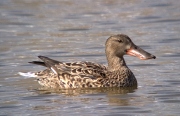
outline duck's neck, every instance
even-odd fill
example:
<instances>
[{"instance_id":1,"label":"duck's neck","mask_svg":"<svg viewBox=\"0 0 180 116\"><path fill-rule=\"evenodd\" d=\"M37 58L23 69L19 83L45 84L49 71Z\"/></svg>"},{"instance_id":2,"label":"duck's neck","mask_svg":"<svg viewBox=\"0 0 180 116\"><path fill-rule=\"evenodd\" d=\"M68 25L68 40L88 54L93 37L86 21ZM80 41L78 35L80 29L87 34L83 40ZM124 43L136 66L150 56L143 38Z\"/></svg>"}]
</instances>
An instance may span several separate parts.
<instances>
[{"instance_id":1,"label":"duck's neck","mask_svg":"<svg viewBox=\"0 0 180 116\"><path fill-rule=\"evenodd\" d=\"M123 57L119 57L111 55L109 55L108 57L107 55L108 65L108 70L113 71L119 70L123 68L128 68Z\"/></svg>"}]
</instances>

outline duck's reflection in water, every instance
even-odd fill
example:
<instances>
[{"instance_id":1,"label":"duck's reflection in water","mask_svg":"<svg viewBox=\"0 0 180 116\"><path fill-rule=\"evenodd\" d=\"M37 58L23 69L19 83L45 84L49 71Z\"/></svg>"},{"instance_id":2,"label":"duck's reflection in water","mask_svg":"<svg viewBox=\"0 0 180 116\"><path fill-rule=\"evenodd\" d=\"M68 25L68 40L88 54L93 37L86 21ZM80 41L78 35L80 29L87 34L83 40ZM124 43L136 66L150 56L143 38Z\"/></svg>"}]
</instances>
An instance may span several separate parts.
<instances>
[{"instance_id":1,"label":"duck's reflection in water","mask_svg":"<svg viewBox=\"0 0 180 116\"><path fill-rule=\"evenodd\" d=\"M72 103L75 99L76 103L78 101L84 103L97 102L97 104L101 103L104 104L117 105L124 106L128 106L130 98L129 93L131 93L135 92L137 88L136 87L124 88L93 88L69 89L50 89L40 87L36 92L41 95L44 94L50 94L63 95L65 102L68 97L68 100L73 100L71 101ZM62 101L61 99L60 101L58 97L55 101L56 102L62 103ZM62 99L62 95L61 98Z\"/></svg>"}]
</instances>

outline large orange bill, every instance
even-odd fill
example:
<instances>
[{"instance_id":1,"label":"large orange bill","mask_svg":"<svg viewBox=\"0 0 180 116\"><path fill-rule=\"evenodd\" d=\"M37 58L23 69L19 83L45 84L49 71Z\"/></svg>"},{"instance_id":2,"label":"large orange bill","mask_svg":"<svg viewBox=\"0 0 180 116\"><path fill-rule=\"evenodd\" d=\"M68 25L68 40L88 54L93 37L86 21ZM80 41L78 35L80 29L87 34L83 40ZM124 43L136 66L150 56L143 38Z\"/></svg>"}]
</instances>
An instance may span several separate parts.
<instances>
[{"instance_id":1,"label":"large orange bill","mask_svg":"<svg viewBox=\"0 0 180 116\"><path fill-rule=\"evenodd\" d=\"M134 45L135 46L131 47L129 50L128 49L126 53L129 55L137 57L142 60L153 59L155 59L157 57L145 51L139 47Z\"/></svg>"}]
</instances>

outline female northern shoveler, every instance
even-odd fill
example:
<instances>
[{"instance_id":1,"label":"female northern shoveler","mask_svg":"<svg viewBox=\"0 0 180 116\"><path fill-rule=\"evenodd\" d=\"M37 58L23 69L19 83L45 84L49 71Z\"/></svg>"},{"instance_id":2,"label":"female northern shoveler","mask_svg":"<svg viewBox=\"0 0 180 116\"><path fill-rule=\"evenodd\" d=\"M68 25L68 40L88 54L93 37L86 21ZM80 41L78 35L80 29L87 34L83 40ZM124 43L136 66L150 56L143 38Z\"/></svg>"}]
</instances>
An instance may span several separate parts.
<instances>
[{"instance_id":1,"label":"female northern shoveler","mask_svg":"<svg viewBox=\"0 0 180 116\"><path fill-rule=\"evenodd\" d=\"M44 66L48 68L44 70L36 73L19 73L20 75L27 76L37 77L37 79L40 85L50 88L73 88L104 87L137 87L137 81L134 75L131 71L127 66L123 57L126 54L130 55L135 56L143 60L148 59L155 59L156 57L145 51L139 47L135 45L127 35L121 34L117 34L119 35L115 35L108 38L105 44L106 47L105 50L108 63L108 67L107 67L103 65L90 62L79 62L65 63L48 58L43 56L39 56L39 58L44 62L38 61L29 62L31 63Z\"/></svg>"}]
</instances>

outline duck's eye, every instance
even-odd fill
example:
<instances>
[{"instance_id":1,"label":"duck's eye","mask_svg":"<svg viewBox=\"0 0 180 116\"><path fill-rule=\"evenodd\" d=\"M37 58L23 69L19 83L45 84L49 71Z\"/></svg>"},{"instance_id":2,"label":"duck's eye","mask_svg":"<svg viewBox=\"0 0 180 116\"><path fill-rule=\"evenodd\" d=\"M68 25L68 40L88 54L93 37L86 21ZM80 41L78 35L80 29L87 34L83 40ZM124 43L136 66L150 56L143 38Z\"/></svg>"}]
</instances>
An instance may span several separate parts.
<instances>
[{"instance_id":1,"label":"duck's eye","mask_svg":"<svg viewBox=\"0 0 180 116\"><path fill-rule=\"evenodd\" d=\"M123 43L123 40L118 40L119 43Z\"/></svg>"}]
</instances>

